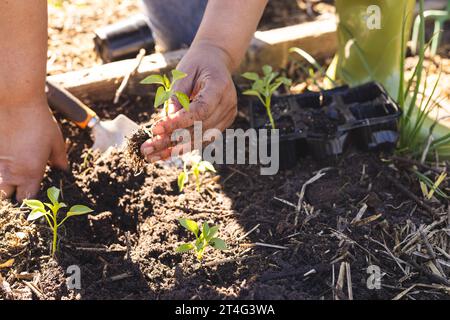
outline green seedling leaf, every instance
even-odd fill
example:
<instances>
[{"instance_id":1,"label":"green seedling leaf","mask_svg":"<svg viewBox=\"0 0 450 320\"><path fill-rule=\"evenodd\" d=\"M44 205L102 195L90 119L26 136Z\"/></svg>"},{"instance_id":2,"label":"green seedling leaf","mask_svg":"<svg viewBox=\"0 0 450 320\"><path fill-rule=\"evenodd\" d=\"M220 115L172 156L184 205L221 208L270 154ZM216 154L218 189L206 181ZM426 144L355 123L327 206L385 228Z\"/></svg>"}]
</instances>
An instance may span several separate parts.
<instances>
[{"instance_id":1,"label":"green seedling leaf","mask_svg":"<svg viewBox=\"0 0 450 320\"><path fill-rule=\"evenodd\" d=\"M156 108L163 104L166 100L166 92L164 88L165 87L158 87L158 90L157 88L154 104L154 108Z\"/></svg>"},{"instance_id":2,"label":"green seedling leaf","mask_svg":"<svg viewBox=\"0 0 450 320\"><path fill-rule=\"evenodd\" d=\"M163 81L164 85L168 91L169 89L170 91L171 83L169 79L166 75L163 75Z\"/></svg>"},{"instance_id":3,"label":"green seedling leaf","mask_svg":"<svg viewBox=\"0 0 450 320\"><path fill-rule=\"evenodd\" d=\"M177 91L175 94L178 100L185 110L189 111L190 101L189 97L184 93L182 92Z\"/></svg>"},{"instance_id":4,"label":"green seedling leaf","mask_svg":"<svg viewBox=\"0 0 450 320\"><path fill-rule=\"evenodd\" d=\"M62 208L64 208L68 206L64 203L57 203L54 206L50 207L49 207L52 211L52 213L53 211L56 215L58 211ZM47 204L46 204L47 206L49 205Z\"/></svg>"},{"instance_id":5,"label":"green seedling leaf","mask_svg":"<svg viewBox=\"0 0 450 320\"><path fill-rule=\"evenodd\" d=\"M214 167L210 162L206 161L201 161L199 164L199 171L202 172L208 171L215 172L216 172L215 168Z\"/></svg>"},{"instance_id":6,"label":"green seedling leaf","mask_svg":"<svg viewBox=\"0 0 450 320\"><path fill-rule=\"evenodd\" d=\"M269 88L270 95L274 93L283 83L282 82L278 82L276 83Z\"/></svg>"},{"instance_id":7,"label":"green seedling leaf","mask_svg":"<svg viewBox=\"0 0 450 320\"><path fill-rule=\"evenodd\" d=\"M268 65L264 65L262 68L264 75L268 75L272 73L273 69L272 67Z\"/></svg>"},{"instance_id":8,"label":"green seedling leaf","mask_svg":"<svg viewBox=\"0 0 450 320\"><path fill-rule=\"evenodd\" d=\"M266 88L267 84L264 84L264 81L260 79L256 81L255 81L253 85L252 84L252 89L258 92L259 93L263 93L265 90L265 86Z\"/></svg>"},{"instance_id":9,"label":"green seedling leaf","mask_svg":"<svg viewBox=\"0 0 450 320\"><path fill-rule=\"evenodd\" d=\"M210 228L209 231L206 236L205 235L207 241L209 242L210 241L215 237L218 232L219 228L218 226L214 226Z\"/></svg>"},{"instance_id":10,"label":"green seedling leaf","mask_svg":"<svg viewBox=\"0 0 450 320\"><path fill-rule=\"evenodd\" d=\"M44 203L45 206L49 208L49 209L53 211L55 207L51 204L49 203Z\"/></svg>"},{"instance_id":11,"label":"green seedling leaf","mask_svg":"<svg viewBox=\"0 0 450 320\"><path fill-rule=\"evenodd\" d=\"M198 164L196 165L192 168L192 172L196 179L197 181L200 175L200 169Z\"/></svg>"},{"instance_id":12,"label":"green seedling leaf","mask_svg":"<svg viewBox=\"0 0 450 320\"><path fill-rule=\"evenodd\" d=\"M179 80L187 77L187 74L181 71L175 69L171 71L171 80L166 74L160 75L152 75L144 79L141 83L146 84L160 84L156 92L154 103L154 109L164 104L164 108L167 116L168 110L169 100L176 97L179 102L185 110L189 111L190 101L189 97L185 93L178 91L174 92L174 84Z\"/></svg>"},{"instance_id":13,"label":"green seedling leaf","mask_svg":"<svg viewBox=\"0 0 450 320\"><path fill-rule=\"evenodd\" d=\"M280 78L282 83L287 86L293 85L292 84L292 80L285 77L281 77L283 78Z\"/></svg>"},{"instance_id":14,"label":"green seedling leaf","mask_svg":"<svg viewBox=\"0 0 450 320\"><path fill-rule=\"evenodd\" d=\"M205 243L205 241L203 237L203 233L202 236L197 239L195 243L195 247L197 252L198 252L204 249L207 245L207 243Z\"/></svg>"},{"instance_id":15,"label":"green seedling leaf","mask_svg":"<svg viewBox=\"0 0 450 320\"><path fill-rule=\"evenodd\" d=\"M206 248L210 246L216 249L223 250L227 250L227 245L222 239L213 237L218 233L219 226L214 226L210 227L206 221L202 225L201 235L197 236L198 232L198 224L194 221L187 219L179 219L180 223L188 230L192 232L196 233L196 239L194 244L184 244L180 246L175 250L178 252L185 252L190 250L194 250L196 254L198 260L201 261Z\"/></svg>"},{"instance_id":16,"label":"green seedling leaf","mask_svg":"<svg viewBox=\"0 0 450 320\"><path fill-rule=\"evenodd\" d=\"M195 234L196 238L198 238L199 228L196 222L192 220L186 219L179 219L180 224L186 229L191 232Z\"/></svg>"},{"instance_id":17,"label":"green seedling leaf","mask_svg":"<svg viewBox=\"0 0 450 320\"><path fill-rule=\"evenodd\" d=\"M175 69L171 71L172 75L172 81L174 82L176 81L184 78L187 77L187 74L178 70Z\"/></svg>"},{"instance_id":18,"label":"green seedling leaf","mask_svg":"<svg viewBox=\"0 0 450 320\"><path fill-rule=\"evenodd\" d=\"M188 182L188 174L184 171L180 173L178 177L178 187L180 192L182 192L186 183Z\"/></svg>"},{"instance_id":19,"label":"green seedling leaf","mask_svg":"<svg viewBox=\"0 0 450 320\"><path fill-rule=\"evenodd\" d=\"M47 190L47 196L52 203L54 205L58 203L59 198L60 194L60 190L59 189L55 187L52 187Z\"/></svg>"},{"instance_id":20,"label":"green seedling leaf","mask_svg":"<svg viewBox=\"0 0 450 320\"><path fill-rule=\"evenodd\" d=\"M147 77L140 82L142 84L157 84L164 85L164 81L162 76L158 75L151 75Z\"/></svg>"},{"instance_id":21,"label":"green seedling leaf","mask_svg":"<svg viewBox=\"0 0 450 320\"><path fill-rule=\"evenodd\" d=\"M255 81L259 79L259 75L257 73L251 72L247 72L243 74L242 73L242 77L244 77L246 79L250 80Z\"/></svg>"},{"instance_id":22,"label":"green seedling leaf","mask_svg":"<svg viewBox=\"0 0 450 320\"><path fill-rule=\"evenodd\" d=\"M46 215L47 213L46 211L42 211L39 209L35 209L37 210L33 210L29 215L27 219L27 221L33 221L38 219Z\"/></svg>"},{"instance_id":23,"label":"green seedling leaf","mask_svg":"<svg viewBox=\"0 0 450 320\"><path fill-rule=\"evenodd\" d=\"M245 73L241 76L252 81L253 81L252 88L243 92L244 95L256 96L260 101L265 108L270 122L273 129L275 129L275 123L271 111L271 98L273 94L282 84L289 85L292 83L288 78L279 76L279 72L273 72L272 66L267 65L263 65L263 72L264 76L261 80L257 74L251 73Z\"/></svg>"},{"instance_id":24,"label":"green seedling leaf","mask_svg":"<svg viewBox=\"0 0 450 320\"><path fill-rule=\"evenodd\" d=\"M82 205L75 205L70 208L69 211L66 216L68 217L77 216L83 215L86 214L93 212L93 210L86 206Z\"/></svg>"},{"instance_id":25,"label":"green seedling leaf","mask_svg":"<svg viewBox=\"0 0 450 320\"><path fill-rule=\"evenodd\" d=\"M210 231L210 227L209 227L208 223L204 222L203 224L202 231L203 238L207 240L207 237Z\"/></svg>"},{"instance_id":26,"label":"green seedling leaf","mask_svg":"<svg viewBox=\"0 0 450 320\"><path fill-rule=\"evenodd\" d=\"M177 253L182 253L187 252L191 250L194 250L195 248L193 244L187 243L185 244L183 244L177 247L176 250Z\"/></svg>"},{"instance_id":27,"label":"green seedling leaf","mask_svg":"<svg viewBox=\"0 0 450 320\"><path fill-rule=\"evenodd\" d=\"M44 205L41 201L37 200L29 200L27 199L22 202L27 206L33 211L37 210L38 209L43 212L45 212L46 211Z\"/></svg>"},{"instance_id":28,"label":"green seedling leaf","mask_svg":"<svg viewBox=\"0 0 450 320\"><path fill-rule=\"evenodd\" d=\"M31 221L38 219L44 216L53 233L52 250L52 256L56 254L58 235L58 229L69 217L73 216L77 216L89 213L93 211L93 210L83 205L75 205L70 208L69 212L66 213L66 217L59 222L58 221L58 214L60 209L68 206L64 203L58 201L60 195L60 191L57 187L52 187L47 190L47 195L52 203L43 203L38 200L24 200L23 203L31 209L31 213L29 215L27 219ZM46 210L45 207L48 207L52 212Z\"/></svg>"},{"instance_id":29,"label":"green seedling leaf","mask_svg":"<svg viewBox=\"0 0 450 320\"><path fill-rule=\"evenodd\" d=\"M259 96L260 96L260 93L258 91L254 90L247 90L243 92L244 95Z\"/></svg>"},{"instance_id":30,"label":"green seedling leaf","mask_svg":"<svg viewBox=\"0 0 450 320\"><path fill-rule=\"evenodd\" d=\"M265 76L263 82L265 83L265 87L270 87L270 84L276 79L279 74L278 72L274 72L274 73L269 74ZM279 79L277 79L277 82L279 82Z\"/></svg>"},{"instance_id":31,"label":"green seedling leaf","mask_svg":"<svg viewBox=\"0 0 450 320\"><path fill-rule=\"evenodd\" d=\"M222 250L227 250L227 247L226 242L219 238L212 238L210 242L211 246L215 248L215 249Z\"/></svg>"},{"instance_id":32,"label":"green seedling leaf","mask_svg":"<svg viewBox=\"0 0 450 320\"><path fill-rule=\"evenodd\" d=\"M193 157L188 160L184 160L183 167L184 174L180 174L178 178L179 189L181 190L181 185L184 181L183 188L188 181L188 176L191 175L193 176L196 184L196 188L199 193L202 181L201 176L207 171L216 172L215 168L210 162L206 161L201 161L201 157Z\"/></svg>"}]
</instances>

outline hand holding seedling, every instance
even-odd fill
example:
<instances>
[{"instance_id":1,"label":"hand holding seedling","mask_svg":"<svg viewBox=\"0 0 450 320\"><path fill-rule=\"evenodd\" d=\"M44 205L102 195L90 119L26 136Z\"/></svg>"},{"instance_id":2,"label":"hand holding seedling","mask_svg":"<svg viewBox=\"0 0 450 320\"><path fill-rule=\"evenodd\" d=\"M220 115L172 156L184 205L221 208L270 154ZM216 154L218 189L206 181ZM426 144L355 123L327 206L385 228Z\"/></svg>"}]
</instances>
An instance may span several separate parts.
<instances>
[{"instance_id":1,"label":"hand holding seedling","mask_svg":"<svg viewBox=\"0 0 450 320\"><path fill-rule=\"evenodd\" d=\"M179 174L178 179L178 183L179 191L182 192L186 184L189 180L189 175L191 174L194 176L196 184L197 192L200 192L201 179L201 175L208 171L212 172L216 172L214 167L211 163L207 161L203 161L192 159L191 162L191 167L189 171L187 167L187 162L184 162L183 167L183 171Z\"/></svg>"},{"instance_id":2,"label":"hand holding seedling","mask_svg":"<svg viewBox=\"0 0 450 320\"><path fill-rule=\"evenodd\" d=\"M203 223L201 233L199 228L197 222L187 219L180 219L179 221L182 226L186 229L191 232L195 235L196 239L195 243L186 243L179 246L175 251L181 253L194 250L197 258L200 262L202 260L205 249L209 246L219 250L227 250L227 245L221 238L215 237L218 232L219 228L218 226L210 226L205 222Z\"/></svg>"},{"instance_id":3,"label":"hand holding seedling","mask_svg":"<svg viewBox=\"0 0 450 320\"><path fill-rule=\"evenodd\" d=\"M249 72L244 73L242 76L247 79L253 81L252 88L243 92L244 95L249 95L258 97L260 101L266 109L272 128L272 129L276 129L275 124L271 111L271 99L273 94L282 84L287 86L291 85L292 81L285 77L279 76L279 72L273 72L272 66L264 65L262 69L263 69L263 77L261 78L257 73Z\"/></svg>"},{"instance_id":4,"label":"hand holding seedling","mask_svg":"<svg viewBox=\"0 0 450 320\"><path fill-rule=\"evenodd\" d=\"M232 81L229 67L229 59L223 51L213 46L197 45L192 47L182 60L177 68L188 74L186 78L176 82L172 89L175 92L184 92L192 98L188 112L174 100L169 106L168 116L164 114L161 121L151 129L154 137L143 144L141 150L147 160L152 161L168 159L172 153L172 147L171 134L177 129L189 128L193 127L195 121L202 121L203 130L216 128L222 131L232 123L237 113L237 100L235 87Z\"/></svg>"},{"instance_id":5,"label":"hand holding seedling","mask_svg":"<svg viewBox=\"0 0 450 320\"><path fill-rule=\"evenodd\" d=\"M58 215L60 209L67 207L65 203L59 201L60 191L57 187L52 187L47 190L47 196L51 203L43 203L38 200L24 200L23 203L32 210L28 217L28 221L34 221L44 216L53 232L52 251L52 256L54 256L56 251L57 245L58 230L60 226L62 226L67 219L71 217L78 216L93 212L91 209L83 205L75 205L70 208L63 219L58 222Z\"/></svg>"},{"instance_id":6,"label":"hand holding seedling","mask_svg":"<svg viewBox=\"0 0 450 320\"><path fill-rule=\"evenodd\" d=\"M185 78L188 75L178 70L175 69L171 71L172 77L172 81L165 75L151 75L141 81L141 84L156 84L160 85L157 90L155 96L154 105L155 109L161 105L164 105L164 110L167 117L168 116L170 99L171 99L175 96L184 109L189 110L190 101L188 96L183 92L174 90L174 86L178 80Z\"/></svg>"},{"instance_id":7,"label":"hand holding seedling","mask_svg":"<svg viewBox=\"0 0 450 320\"><path fill-rule=\"evenodd\" d=\"M175 84L174 89L185 93L192 98L189 113L176 104L169 106L169 114L153 128L154 138L144 143L141 148L142 153L150 161L170 158L172 151L171 133L178 129L192 128L195 121L202 121L203 130L214 128L222 131L231 125L237 114L237 98L236 91L230 74L239 67L255 31L267 1L263 0L242 1L237 0L209 1L201 24L190 48L176 68L189 75Z\"/></svg>"}]
</instances>

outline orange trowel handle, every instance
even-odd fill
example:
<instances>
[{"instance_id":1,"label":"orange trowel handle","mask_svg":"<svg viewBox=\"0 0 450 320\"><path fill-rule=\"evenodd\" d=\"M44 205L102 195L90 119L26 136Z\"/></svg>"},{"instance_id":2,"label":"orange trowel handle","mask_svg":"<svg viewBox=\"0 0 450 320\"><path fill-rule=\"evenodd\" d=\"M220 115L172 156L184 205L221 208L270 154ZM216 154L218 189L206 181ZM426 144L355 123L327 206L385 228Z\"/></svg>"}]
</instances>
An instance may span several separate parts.
<instances>
[{"instance_id":1,"label":"orange trowel handle","mask_svg":"<svg viewBox=\"0 0 450 320\"><path fill-rule=\"evenodd\" d=\"M53 109L60 112L69 120L73 122L81 128L93 127L98 120L96 113L82 102L66 90L60 86L54 83L47 81L46 85L47 97L49 105Z\"/></svg>"}]
</instances>

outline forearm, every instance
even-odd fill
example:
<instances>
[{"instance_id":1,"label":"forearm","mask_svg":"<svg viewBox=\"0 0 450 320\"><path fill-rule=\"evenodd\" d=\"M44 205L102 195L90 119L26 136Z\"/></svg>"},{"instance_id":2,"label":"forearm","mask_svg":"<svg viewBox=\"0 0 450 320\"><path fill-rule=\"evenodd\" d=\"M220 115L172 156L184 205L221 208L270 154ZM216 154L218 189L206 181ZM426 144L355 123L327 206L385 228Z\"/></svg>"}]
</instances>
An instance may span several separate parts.
<instances>
[{"instance_id":1,"label":"forearm","mask_svg":"<svg viewBox=\"0 0 450 320\"><path fill-rule=\"evenodd\" d=\"M239 65L244 56L250 41L255 31L268 0L210 0L208 4L201 24L192 45L211 44L223 50L228 57L228 66L230 70L236 69Z\"/></svg>"},{"instance_id":2,"label":"forearm","mask_svg":"<svg viewBox=\"0 0 450 320\"><path fill-rule=\"evenodd\" d=\"M23 1L11 0L9 1L0 1L0 52L1 56L0 63L0 107L9 105L13 106L24 105L28 105L38 101L43 102L45 98L46 61L47 51L47 1L43 0L31 0Z\"/></svg>"}]
</instances>

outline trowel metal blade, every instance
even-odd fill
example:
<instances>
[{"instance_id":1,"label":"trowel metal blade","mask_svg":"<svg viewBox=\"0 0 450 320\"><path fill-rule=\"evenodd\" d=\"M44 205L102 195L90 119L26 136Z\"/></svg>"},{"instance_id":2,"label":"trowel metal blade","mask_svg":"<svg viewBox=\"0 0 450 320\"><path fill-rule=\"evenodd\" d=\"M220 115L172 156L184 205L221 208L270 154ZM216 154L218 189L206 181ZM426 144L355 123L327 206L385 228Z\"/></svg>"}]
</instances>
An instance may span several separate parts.
<instances>
[{"instance_id":1,"label":"trowel metal blade","mask_svg":"<svg viewBox=\"0 0 450 320\"><path fill-rule=\"evenodd\" d=\"M126 143L126 138L130 136L135 131L139 128L139 125L124 115L121 114L112 120L101 121L93 127L92 132L94 140L94 144L92 148L101 152L107 151L110 147L114 147L120 149L124 147Z\"/></svg>"}]
</instances>

